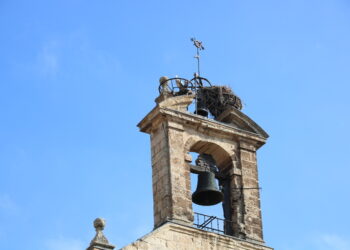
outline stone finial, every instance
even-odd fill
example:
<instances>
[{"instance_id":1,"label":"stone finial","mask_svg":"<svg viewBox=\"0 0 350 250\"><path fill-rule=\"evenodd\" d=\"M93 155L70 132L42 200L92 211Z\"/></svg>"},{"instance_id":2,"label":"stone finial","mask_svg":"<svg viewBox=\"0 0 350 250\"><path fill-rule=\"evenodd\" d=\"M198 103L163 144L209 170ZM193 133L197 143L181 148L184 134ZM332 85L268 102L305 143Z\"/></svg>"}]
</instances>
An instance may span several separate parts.
<instances>
[{"instance_id":1,"label":"stone finial","mask_svg":"<svg viewBox=\"0 0 350 250\"><path fill-rule=\"evenodd\" d=\"M102 218L98 218L94 220L93 224L96 230L96 231L100 231L104 230L104 228L106 224L105 220Z\"/></svg>"},{"instance_id":2,"label":"stone finial","mask_svg":"<svg viewBox=\"0 0 350 250\"><path fill-rule=\"evenodd\" d=\"M95 228L96 232L96 234L94 238L92 240L89 247L88 246L87 250L98 250L96 249L104 250L108 250L113 249L116 247L112 245L111 245L105 236L104 237L103 231L106 224L105 220L101 218L98 218L94 220L93 224Z\"/></svg>"},{"instance_id":3,"label":"stone finial","mask_svg":"<svg viewBox=\"0 0 350 250\"><path fill-rule=\"evenodd\" d=\"M161 86L161 92L164 94L166 94L170 92L170 90L168 86L167 87L167 82L169 79L169 78L165 76L161 76L163 77L160 77L159 82Z\"/></svg>"},{"instance_id":4,"label":"stone finial","mask_svg":"<svg viewBox=\"0 0 350 250\"><path fill-rule=\"evenodd\" d=\"M171 90L169 89L168 82L169 78L165 76L161 76L159 80L160 86L160 94L155 100L156 103L159 103L171 96Z\"/></svg>"}]
</instances>

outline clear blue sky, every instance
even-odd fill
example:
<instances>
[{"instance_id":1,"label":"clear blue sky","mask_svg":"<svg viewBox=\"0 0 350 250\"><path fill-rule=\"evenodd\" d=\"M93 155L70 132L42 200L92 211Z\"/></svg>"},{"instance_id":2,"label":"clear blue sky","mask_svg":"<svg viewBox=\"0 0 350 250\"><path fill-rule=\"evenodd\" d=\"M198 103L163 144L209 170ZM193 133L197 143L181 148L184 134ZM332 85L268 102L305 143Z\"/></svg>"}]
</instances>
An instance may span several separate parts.
<instances>
[{"instance_id":1,"label":"clear blue sky","mask_svg":"<svg viewBox=\"0 0 350 250\"><path fill-rule=\"evenodd\" d=\"M244 111L270 134L268 142L258 153L265 242L279 250L350 250L350 160L349 137L350 117L349 85L350 45L350 2L346 0L319 0L183 1L70 0L50 1L36 0L30 1L0 0L0 248L6 250L81 250L87 247L94 234L92 222L97 216L107 219L106 235L113 244L121 247L152 230L153 224L149 135L138 132L137 123L153 108L158 86L158 78L163 75L190 78L195 70L194 49L189 39L193 36L203 41L206 48L202 57L202 74L214 83L230 85L245 103Z\"/></svg>"}]
</instances>

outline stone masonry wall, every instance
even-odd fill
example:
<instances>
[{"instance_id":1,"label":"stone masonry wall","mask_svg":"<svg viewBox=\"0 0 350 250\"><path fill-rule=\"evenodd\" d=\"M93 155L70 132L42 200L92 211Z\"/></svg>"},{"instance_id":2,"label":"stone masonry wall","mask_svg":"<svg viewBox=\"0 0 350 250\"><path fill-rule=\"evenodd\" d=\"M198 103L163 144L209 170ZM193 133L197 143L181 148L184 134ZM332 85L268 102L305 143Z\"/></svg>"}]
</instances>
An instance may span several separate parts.
<instances>
[{"instance_id":1,"label":"stone masonry wall","mask_svg":"<svg viewBox=\"0 0 350 250\"><path fill-rule=\"evenodd\" d=\"M190 170L189 166L185 162L185 156L183 152L184 144L184 132L183 125L169 121L168 122L168 136L170 152L169 157L170 161L171 181L172 198L173 208L173 221L178 221L176 222L192 225L193 221L192 201L191 194L190 174Z\"/></svg>"},{"instance_id":2,"label":"stone masonry wall","mask_svg":"<svg viewBox=\"0 0 350 250\"><path fill-rule=\"evenodd\" d=\"M192 97L186 96L179 96L164 100L147 115L138 125L142 131L151 134L152 169L154 208L154 223L155 229L169 221L191 226L193 222L193 217L190 178L190 166L186 163L185 159L189 152L206 153L213 156L219 168L229 179L226 186L229 190L230 202L225 204L225 218L232 219L232 230L233 236L250 241L263 242L259 189L256 156L256 150L265 143L267 134L259 127L242 113L235 111L231 114L231 124L224 123L201 117L190 113L185 110L190 103ZM238 127L240 123L245 124L242 128Z\"/></svg>"},{"instance_id":3,"label":"stone masonry wall","mask_svg":"<svg viewBox=\"0 0 350 250\"><path fill-rule=\"evenodd\" d=\"M246 238L258 241L263 242L259 189L253 189L259 187L257 171L256 156L255 148L252 142L241 140L238 137L235 141L222 137L218 134L212 134L209 130L204 134L184 125L168 120L164 120L156 125L152 130L151 134L153 186L154 206L154 225L156 227L170 220L190 225L193 223L193 217L190 182L190 170L188 164L185 163L185 156L192 146L190 145L200 145L194 150L200 153L204 152L210 154L224 162L232 161L229 165L231 169L230 197L231 197L231 215L233 235L242 239ZM233 155L238 157L232 158ZM207 144L204 140L208 140Z\"/></svg>"},{"instance_id":4,"label":"stone masonry wall","mask_svg":"<svg viewBox=\"0 0 350 250\"><path fill-rule=\"evenodd\" d=\"M191 224L193 220L191 194L189 176L190 172L189 167L184 163L183 148L183 135L182 126L168 121L164 121L152 129L151 138L152 168L153 191L154 207L154 222L155 228L169 220L176 221L180 223Z\"/></svg>"},{"instance_id":5,"label":"stone masonry wall","mask_svg":"<svg viewBox=\"0 0 350 250\"><path fill-rule=\"evenodd\" d=\"M232 237L209 232L187 226L180 225L172 223L167 223L149 234L134 242L129 245L122 248L122 250L163 250L167 249L182 250L258 250L274 250L264 245Z\"/></svg>"},{"instance_id":6,"label":"stone masonry wall","mask_svg":"<svg viewBox=\"0 0 350 250\"><path fill-rule=\"evenodd\" d=\"M240 163L242 171L243 198L244 202L244 215L245 231L247 238L256 240L263 241L262 224L262 220L261 216L259 186L257 167L256 156L255 148L251 145L245 142L241 142L240 147Z\"/></svg>"},{"instance_id":7,"label":"stone masonry wall","mask_svg":"<svg viewBox=\"0 0 350 250\"><path fill-rule=\"evenodd\" d=\"M151 143L152 165L152 181L153 189L154 223L156 227L168 219L171 213L172 207L171 201L170 178L170 173L168 165L169 152L166 138L164 128L163 130L164 124L159 124L159 127L153 129L151 135Z\"/></svg>"}]
</instances>

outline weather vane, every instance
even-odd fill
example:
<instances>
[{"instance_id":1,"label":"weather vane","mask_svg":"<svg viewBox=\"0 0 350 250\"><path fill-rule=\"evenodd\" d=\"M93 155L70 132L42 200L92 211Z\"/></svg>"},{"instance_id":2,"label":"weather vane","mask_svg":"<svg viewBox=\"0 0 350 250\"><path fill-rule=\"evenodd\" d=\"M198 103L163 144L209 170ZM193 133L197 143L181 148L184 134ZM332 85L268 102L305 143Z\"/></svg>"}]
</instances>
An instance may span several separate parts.
<instances>
[{"instance_id":1,"label":"weather vane","mask_svg":"<svg viewBox=\"0 0 350 250\"><path fill-rule=\"evenodd\" d=\"M196 47L197 51L196 55L193 57L197 59L198 75L199 77L200 73L200 57L199 52L200 50L204 50L204 48L201 41L196 40L195 38L191 38L191 42L192 41L194 46Z\"/></svg>"}]
</instances>

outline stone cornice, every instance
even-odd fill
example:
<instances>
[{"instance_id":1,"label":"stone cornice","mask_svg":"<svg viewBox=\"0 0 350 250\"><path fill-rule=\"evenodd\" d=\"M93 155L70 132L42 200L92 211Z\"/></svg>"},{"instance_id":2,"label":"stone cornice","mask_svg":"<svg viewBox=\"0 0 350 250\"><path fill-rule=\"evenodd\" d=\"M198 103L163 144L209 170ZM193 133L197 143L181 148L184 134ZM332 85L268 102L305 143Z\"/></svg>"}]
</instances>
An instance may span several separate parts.
<instances>
[{"instance_id":1,"label":"stone cornice","mask_svg":"<svg viewBox=\"0 0 350 250\"><path fill-rule=\"evenodd\" d=\"M233 125L207 118L191 113L187 111L181 111L168 108L164 107L156 106L152 111L148 113L144 119L137 125L140 129L140 131L147 133L151 133L153 125L167 117L172 121L177 122L191 126L200 127L207 130L211 130L216 133L225 134L248 140L255 144L257 148L263 145L266 141L266 137L262 136L262 135L233 126Z\"/></svg>"}]
</instances>

